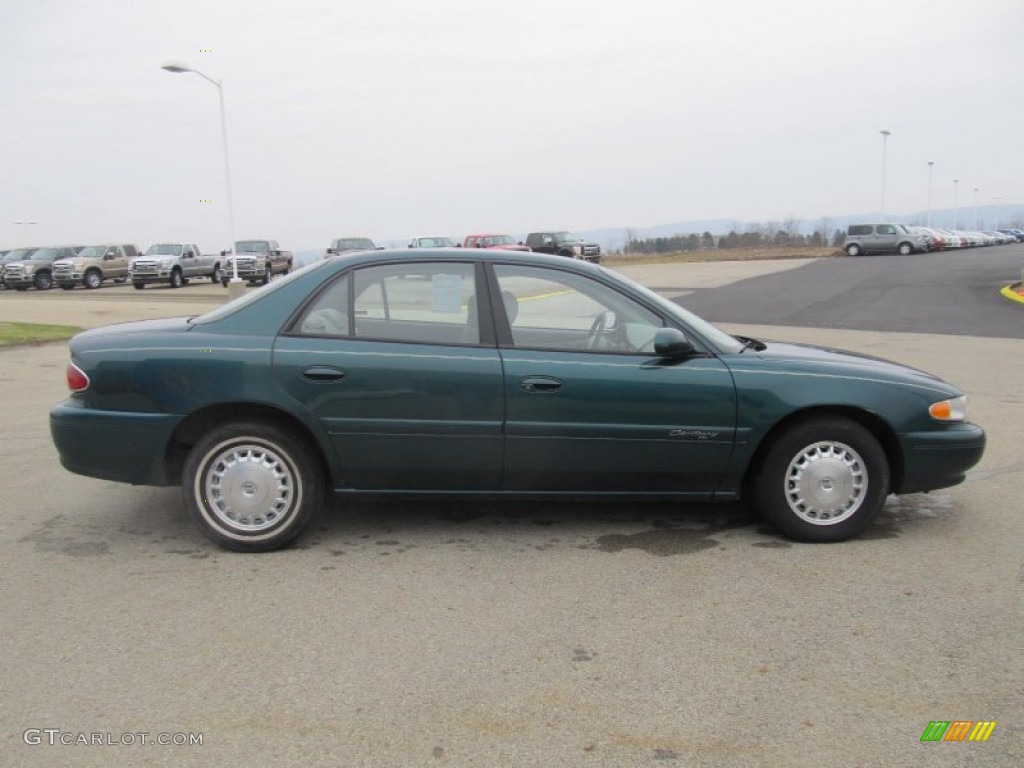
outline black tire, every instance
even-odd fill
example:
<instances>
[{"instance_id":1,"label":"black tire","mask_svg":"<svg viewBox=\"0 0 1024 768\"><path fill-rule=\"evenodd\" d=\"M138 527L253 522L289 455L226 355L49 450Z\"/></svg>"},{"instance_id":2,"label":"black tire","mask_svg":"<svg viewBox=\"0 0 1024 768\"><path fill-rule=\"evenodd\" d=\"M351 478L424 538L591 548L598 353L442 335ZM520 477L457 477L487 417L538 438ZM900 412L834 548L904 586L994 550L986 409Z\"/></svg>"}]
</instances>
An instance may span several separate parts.
<instances>
[{"instance_id":1,"label":"black tire","mask_svg":"<svg viewBox=\"0 0 1024 768\"><path fill-rule=\"evenodd\" d=\"M145 285L145 283L139 282L133 282L133 287L138 290L140 290L144 289Z\"/></svg>"},{"instance_id":2,"label":"black tire","mask_svg":"<svg viewBox=\"0 0 1024 768\"><path fill-rule=\"evenodd\" d=\"M211 276L211 281L215 284L221 282L223 277L220 265L218 264L214 266L214 270Z\"/></svg>"},{"instance_id":3,"label":"black tire","mask_svg":"<svg viewBox=\"0 0 1024 768\"><path fill-rule=\"evenodd\" d=\"M557 255L565 257L572 258L574 257L574 255L572 251L571 251L562 250L557 252Z\"/></svg>"},{"instance_id":4,"label":"black tire","mask_svg":"<svg viewBox=\"0 0 1024 768\"><path fill-rule=\"evenodd\" d=\"M890 474L887 457L878 440L860 424L842 417L821 417L797 423L774 439L753 482L754 503L763 516L791 539L806 542L835 542L847 540L862 533L881 509L888 493Z\"/></svg>"},{"instance_id":5,"label":"black tire","mask_svg":"<svg viewBox=\"0 0 1024 768\"><path fill-rule=\"evenodd\" d=\"M271 264L267 263L263 274L260 280L260 285L266 285L269 283L272 276L272 269Z\"/></svg>"},{"instance_id":6,"label":"black tire","mask_svg":"<svg viewBox=\"0 0 1024 768\"><path fill-rule=\"evenodd\" d=\"M86 272L83 278L83 285L88 289L98 289L102 284L102 274L97 270L93 269Z\"/></svg>"},{"instance_id":7,"label":"black tire","mask_svg":"<svg viewBox=\"0 0 1024 768\"><path fill-rule=\"evenodd\" d=\"M320 459L303 439L280 427L248 421L223 423L203 436L191 449L184 467L182 483L186 506L205 536L227 549L248 552L268 551L285 547L304 530L324 504L325 483Z\"/></svg>"},{"instance_id":8,"label":"black tire","mask_svg":"<svg viewBox=\"0 0 1024 768\"><path fill-rule=\"evenodd\" d=\"M183 277L180 269L176 268L172 270L169 279L169 284L172 289L180 288L183 284Z\"/></svg>"},{"instance_id":9,"label":"black tire","mask_svg":"<svg viewBox=\"0 0 1024 768\"><path fill-rule=\"evenodd\" d=\"M68 283L59 283L59 286L62 290L69 291L74 289L74 284Z\"/></svg>"},{"instance_id":10,"label":"black tire","mask_svg":"<svg viewBox=\"0 0 1024 768\"><path fill-rule=\"evenodd\" d=\"M126 282L127 278L123 277L117 277L119 278L114 278L114 282L117 284L122 284Z\"/></svg>"},{"instance_id":11,"label":"black tire","mask_svg":"<svg viewBox=\"0 0 1024 768\"><path fill-rule=\"evenodd\" d=\"M34 285L37 290L50 290L53 286L53 281L52 276L49 272L41 271L34 276Z\"/></svg>"},{"instance_id":12,"label":"black tire","mask_svg":"<svg viewBox=\"0 0 1024 768\"><path fill-rule=\"evenodd\" d=\"M863 252L860 246L852 244L847 246L845 250L849 256L854 257L860 256Z\"/></svg>"},{"instance_id":13,"label":"black tire","mask_svg":"<svg viewBox=\"0 0 1024 768\"><path fill-rule=\"evenodd\" d=\"M222 287L226 289L228 285L229 281L227 278L222 278L221 281Z\"/></svg>"},{"instance_id":14,"label":"black tire","mask_svg":"<svg viewBox=\"0 0 1024 768\"><path fill-rule=\"evenodd\" d=\"M25 286L17 286L16 285L15 290L20 291L27 291L29 287Z\"/></svg>"},{"instance_id":15,"label":"black tire","mask_svg":"<svg viewBox=\"0 0 1024 768\"><path fill-rule=\"evenodd\" d=\"M898 253L901 255L910 255L914 253L914 247L909 243L901 243L898 247Z\"/></svg>"}]
</instances>

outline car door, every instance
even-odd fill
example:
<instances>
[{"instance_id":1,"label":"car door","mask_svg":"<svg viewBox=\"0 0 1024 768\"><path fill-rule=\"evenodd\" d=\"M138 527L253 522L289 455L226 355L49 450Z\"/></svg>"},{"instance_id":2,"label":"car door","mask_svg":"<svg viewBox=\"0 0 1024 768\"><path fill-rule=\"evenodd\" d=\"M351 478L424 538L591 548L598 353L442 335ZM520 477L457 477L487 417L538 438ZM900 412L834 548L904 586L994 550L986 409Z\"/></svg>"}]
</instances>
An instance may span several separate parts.
<instances>
[{"instance_id":1,"label":"car door","mask_svg":"<svg viewBox=\"0 0 1024 768\"><path fill-rule=\"evenodd\" d=\"M885 224L876 226L876 234L874 250L882 252L888 252L895 251L897 244L898 232L894 225Z\"/></svg>"},{"instance_id":2,"label":"car door","mask_svg":"<svg viewBox=\"0 0 1024 768\"><path fill-rule=\"evenodd\" d=\"M513 264L493 265L493 290L498 338L505 376L506 426L505 490L577 492L608 491L633 493L662 492L685 493L704 498L713 492L728 463L735 438L736 396L732 377L726 366L713 355L702 351L682 359L665 360L653 354L653 337L666 320L655 311L611 284L569 270Z\"/></svg>"},{"instance_id":3,"label":"car door","mask_svg":"<svg viewBox=\"0 0 1024 768\"><path fill-rule=\"evenodd\" d=\"M128 259L123 248L115 245L108 247L104 255L103 275L104 279L121 278L126 277L128 273Z\"/></svg>"},{"instance_id":4,"label":"car door","mask_svg":"<svg viewBox=\"0 0 1024 768\"><path fill-rule=\"evenodd\" d=\"M180 262L182 269L182 274L186 277L196 277L199 273L199 267L198 252L193 244L185 243L182 246L182 252Z\"/></svg>"},{"instance_id":5,"label":"car door","mask_svg":"<svg viewBox=\"0 0 1024 768\"><path fill-rule=\"evenodd\" d=\"M503 383L501 363L489 326L481 330L476 268L472 262L424 262L366 266L347 271L323 287L274 346L274 373L280 388L306 408L334 448L343 486L363 490L407 491L426 490L496 490L500 484L503 460Z\"/></svg>"}]
</instances>

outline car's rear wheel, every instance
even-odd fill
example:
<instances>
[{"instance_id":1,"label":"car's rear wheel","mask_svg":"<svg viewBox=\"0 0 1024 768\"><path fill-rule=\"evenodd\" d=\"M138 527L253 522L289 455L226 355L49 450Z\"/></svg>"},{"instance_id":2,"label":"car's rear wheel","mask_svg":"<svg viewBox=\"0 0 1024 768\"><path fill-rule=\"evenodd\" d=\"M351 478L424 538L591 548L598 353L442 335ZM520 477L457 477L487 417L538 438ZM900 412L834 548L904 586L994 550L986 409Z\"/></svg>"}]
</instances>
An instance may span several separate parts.
<instances>
[{"instance_id":1,"label":"car's rear wheel","mask_svg":"<svg viewBox=\"0 0 1024 768\"><path fill-rule=\"evenodd\" d=\"M321 462L305 442L290 432L275 426L246 421L222 424L199 440L188 455L182 479L185 500L190 512L205 535L222 546L237 551L268 551L284 547L300 534L323 504L325 485Z\"/></svg>"},{"instance_id":2,"label":"car's rear wheel","mask_svg":"<svg viewBox=\"0 0 1024 768\"><path fill-rule=\"evenodd\" d=\"M901 243L898 248L899 255L911 255L914 251L913 246L908 243Z\"/></svg>"},{"instance_id":3,"label":"car's rear wheel","mask_svg":"<svg viewBox=\"0 0 1024 768\"><path fill-rule=\"evenodd\" d=\"M856 257L862 254L862 250L861 247L855 244L850 244L846 249L847 254L852 257Z\"/></svg>"},{"instance_id":4,"label":"car's rear wheel","mask_svg":"<svg viewBox=\"0 0 1024 768\"><path fill-rule=\"evenodd\" d=\"M96 289L100 287L102 283L102 277L99 271L95 270L88 270L84 276L83 281L84 286L88 289Z\"/></svg>"},{"instance_id":5,"label":"car's rear wheel","mask_svg":"<svg viewBox=\"0 0 1024 768\"><path fill-rule=\"evenodd\" d=\"M842 417L821 417L796 424L777 437L770 446L754 482L755 504L766 519L792 539L808 542L833 542L847 540L862 533L883 506L888 491L890 475L888 462L884 450L877 439L860 424Z\"/></svg>"}]
</instances>

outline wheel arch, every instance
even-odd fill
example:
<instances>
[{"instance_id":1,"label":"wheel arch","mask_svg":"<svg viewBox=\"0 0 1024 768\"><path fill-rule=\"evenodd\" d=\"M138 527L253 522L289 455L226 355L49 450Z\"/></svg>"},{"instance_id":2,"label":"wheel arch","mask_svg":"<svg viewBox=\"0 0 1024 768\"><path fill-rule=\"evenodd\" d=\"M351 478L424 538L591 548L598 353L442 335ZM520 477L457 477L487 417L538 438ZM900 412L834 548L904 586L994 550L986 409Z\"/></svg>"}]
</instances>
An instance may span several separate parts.
<instances>
[{"instance_id":1,"label":"wheel arch","mask_svg":"<svg viewBox=\"0 0 1024 768\"><path fill-rule=\"evenodd\" d=\"M253 403L234 403L236 404L210 406L191 414L177 425L168 443L164 459L165 478L174 485L179 481L189 452L203 434L220 425L234 421L253 420L273 425L290 432L305 442L318 458L324 478L329 482L335 480L327 459L324 445L307 425L289 413L268 405Z\"/></svg>"},{"instance_id":2,"label":"wheel arch","mask_svg":"<svg viewBox=\"0 0 1024 768\"><path fill-rule=\"evenodd\" d=\"M903 482L905 469L903 456L897 436L889 424L875 414L862 409L850 406L833 406L814 406L799 410L789 414L771 427L760 440L749 463L741 484L743 495L748 496L750 485L759 472L771 447L780 435L797 425L825 417L844 417L867 429L880 443L886 455L890 474L890 493L898 493Z\"/></svg>"}]
</instances>

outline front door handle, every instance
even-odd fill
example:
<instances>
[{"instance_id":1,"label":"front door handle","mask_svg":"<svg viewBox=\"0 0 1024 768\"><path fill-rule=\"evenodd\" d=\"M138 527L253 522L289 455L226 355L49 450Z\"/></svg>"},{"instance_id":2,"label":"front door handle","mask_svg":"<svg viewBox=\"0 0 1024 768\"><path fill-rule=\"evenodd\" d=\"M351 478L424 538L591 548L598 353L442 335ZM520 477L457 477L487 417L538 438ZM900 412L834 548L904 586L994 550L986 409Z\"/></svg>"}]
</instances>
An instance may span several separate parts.
<instances>
[{"instance_id":1,"label":"front door handle","mask_svg":"<svg viewBox=\"0 0 1024 768\"><path fill-rule=\"evenodd\" d=\"M304 369L302 373L303 377L311 381L321 383L336 381L340 381L346 376L346 372L342 369L330 366L312 366Z\"/></svg>"},{"instance_id":2,"label":"front door handle","mask_svg":"<svg viewBox=\"0 0 1024 768\"><path fill-rule=\"evenodd\" d=\"M563 382L556 378L544 376L531 376L523 378L520 382L521 389L528 392L542 393L553 392L558 390L563 386Z\"/></svg>"}]
</instances>

